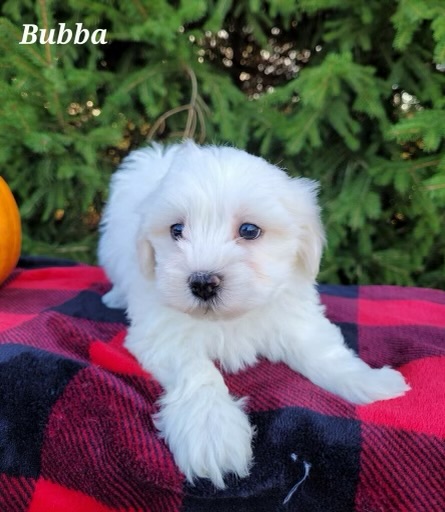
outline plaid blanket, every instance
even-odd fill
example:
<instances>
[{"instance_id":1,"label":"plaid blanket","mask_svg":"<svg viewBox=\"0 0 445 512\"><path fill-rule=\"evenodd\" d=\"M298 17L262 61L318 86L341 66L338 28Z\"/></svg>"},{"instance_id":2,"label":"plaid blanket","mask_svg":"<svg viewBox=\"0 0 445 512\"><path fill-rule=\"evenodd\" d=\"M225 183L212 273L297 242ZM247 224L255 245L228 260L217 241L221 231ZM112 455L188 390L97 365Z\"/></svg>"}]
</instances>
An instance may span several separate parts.
<instances>
[{"instance_id":1,"label":"plaid blanket","mask_svg":"<svg viewBox=\"0 0 445 512\"><path fill-rule=\"evenodd\" d=\"M320 389L284 365L262 361L256 366L225 378L233 395L249 396L249 415L258 432L254 442L255 464L249 479L229 479L230 485L223 491L217 490L207 481L197 481L194 487L185 482L163 441L157 436L151 417L162 389L122 347L127 322L123 312L104 308L99 297L110 288L100 268L57 262L25 261L0 289L0 504L1 512L171 512L266 511L332 512L445 511L445 293L437 290L380 286L319 286L329 317L341 327L348 343L371 365L389 364L399 368L413 388L404 398L357 407Z\"/></svg>"}]
</instances>

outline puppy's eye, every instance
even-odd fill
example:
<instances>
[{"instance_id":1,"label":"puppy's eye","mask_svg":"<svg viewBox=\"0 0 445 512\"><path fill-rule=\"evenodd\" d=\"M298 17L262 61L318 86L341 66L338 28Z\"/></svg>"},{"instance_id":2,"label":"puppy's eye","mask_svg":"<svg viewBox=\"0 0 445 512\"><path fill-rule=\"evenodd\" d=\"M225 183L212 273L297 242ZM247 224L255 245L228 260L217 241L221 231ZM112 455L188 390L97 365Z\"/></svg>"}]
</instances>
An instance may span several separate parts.
<instances>
[{"instance_id":1,"label":"puppy's eye","mask_svg":"<svg viewBox=\"0 0 445 512\"><path fill-rule=\"evenodd\" d=\"M178 224L173 224L170 228L170 232L173 239L176 240L182 238L183 228L184 230L184 225L180 223L176 223Z\"/></svg>"},{"instance_id":2,"label":"puppy's eye","mask_svg":"<svg viewBox=\"0 0 445 512\"><path fill-rule=\"evenodd\" d=\"M253 240L257 238L261 235L261 231L262 232L260 228L254 224L248 223L244 223L240 226L239 230L239 234L241 238L248 240Z\"/></svg>"}]
</instances>

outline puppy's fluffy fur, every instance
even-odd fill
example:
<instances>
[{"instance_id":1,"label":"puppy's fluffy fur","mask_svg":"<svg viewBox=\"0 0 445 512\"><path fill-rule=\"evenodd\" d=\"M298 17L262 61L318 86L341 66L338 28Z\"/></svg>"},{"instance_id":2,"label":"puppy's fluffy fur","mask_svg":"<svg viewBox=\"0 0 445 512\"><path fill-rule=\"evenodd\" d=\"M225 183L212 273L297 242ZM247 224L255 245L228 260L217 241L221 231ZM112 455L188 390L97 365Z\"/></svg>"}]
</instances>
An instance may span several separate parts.
<instances>
[{"instance_id":1,"label":"puppy's fluffy fur","mask_svg":"<svg viewBox=\"0 0 445 512\"><path fill-rule=\"evenodd\" d=\"M190 481L195 477L208 477L218 487L224 487L224 474L230 471L241 477L248 475L252 457L251 444L253 429L243 409L244 401L230 396L221 374L212 361L218 361L224 370L234 372L254 363L260 355L274 362L282 361L321 387L352 402L362 404L403 395L409 388L401 374L391 368L372 369L346 347L340 330L326 319L314 285L325 240L316 199L317 184L302 178L292 179L283 171L261 159L229 147L199 147L190 141L165 148L157 144L131 153L112 178L110 198L104 213L98 257L114 287L102 298L107 306L126 308L131 322L125 345L165 389L155 423L169 446L179 467ZM193 294L189 281L194 272L217 274L218 278L217 294L210 300L203 300ZM239 228L245 222L261 227L261 236L252 240L241 238ZM184 227L181 237L173 237L169 227L180 222Z\"/></svg>"}]
</instances>

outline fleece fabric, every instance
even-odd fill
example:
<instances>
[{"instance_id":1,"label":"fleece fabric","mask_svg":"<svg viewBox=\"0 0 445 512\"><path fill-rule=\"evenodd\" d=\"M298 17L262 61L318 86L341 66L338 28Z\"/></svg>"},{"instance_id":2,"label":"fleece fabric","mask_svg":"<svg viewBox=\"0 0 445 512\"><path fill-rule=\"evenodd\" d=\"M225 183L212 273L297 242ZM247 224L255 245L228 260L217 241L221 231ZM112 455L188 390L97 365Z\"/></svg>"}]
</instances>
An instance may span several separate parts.
<instances>
[{"instance_id":1,"label":"fleece fabric","mask_svg":"<svg viewBox=\"0 0 445 512\"><path fill-rule=\"evenodd\" d=\"M357 407L317 387L282 364L260 361L255 367L224 377L233 396L248 396L248 413L258 432L254 441L255 462L249 479L228 478L226 490L216 490L207 480L196 480L194 487L186 482L153 425L152 417L163 389L123 347L127 323L124 311L106 309L100 298L110 287L100 267L24 258L20 266L0 289L0 511L5 512L316 512L443 512L445 508L445 293L439 290L382 286L319 286L328 317L341 327L348 345L372 366L392 365L403 373L413 389L405 397Z\"/></svg>"}]
</instances>

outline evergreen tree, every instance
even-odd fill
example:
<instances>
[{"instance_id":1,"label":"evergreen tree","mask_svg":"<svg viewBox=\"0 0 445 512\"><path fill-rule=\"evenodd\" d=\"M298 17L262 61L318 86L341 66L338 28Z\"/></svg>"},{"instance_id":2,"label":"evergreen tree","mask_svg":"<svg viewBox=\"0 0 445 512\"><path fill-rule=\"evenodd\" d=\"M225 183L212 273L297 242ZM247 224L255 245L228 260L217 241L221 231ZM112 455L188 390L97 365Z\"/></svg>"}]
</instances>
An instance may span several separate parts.
<instances>
[{"instance_id":1,"label":"evergreen tree","mask_svg":"<svg viewBox=\"0 0 445 512\"><path fill-rule=\"evenodd\" d=\"M172 140L190 135L199 141L231 143L258 154L286 168L293 175L304 175L321 181L321 201L329 240L320 278L322 282L410 284L445 287L445 149L445 7L441 0L267 0L216 0L205 2L201 0L63 1L6 0L0 12L0 173L7 179L19 203L24 225L24 252L47 253L94 261L97 225L111 172L128 151L151 140ZM108 45L82 44L20 44L24 24L37 24L40 29L56 28L59 22L74 30L76 22L90 30L107 29Z\"/></svg>"}]
</instances>

